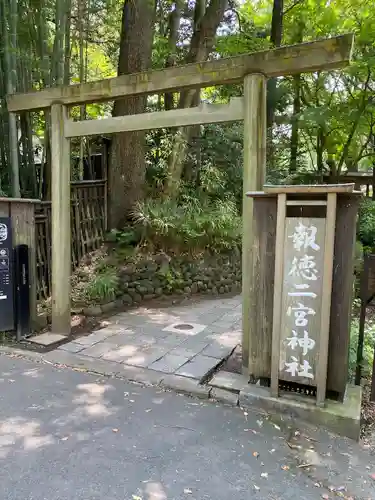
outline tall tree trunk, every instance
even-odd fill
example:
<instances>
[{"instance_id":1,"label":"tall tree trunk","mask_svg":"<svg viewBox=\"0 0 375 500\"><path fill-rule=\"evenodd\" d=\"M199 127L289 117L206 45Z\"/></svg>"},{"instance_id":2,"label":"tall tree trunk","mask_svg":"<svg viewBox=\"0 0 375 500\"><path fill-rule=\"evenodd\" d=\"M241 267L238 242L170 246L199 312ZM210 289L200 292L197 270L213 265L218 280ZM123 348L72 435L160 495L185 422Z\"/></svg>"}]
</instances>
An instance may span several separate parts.
<instances>
[{"instance_id":1,"label":"tall tree trunk","mask_svg":"<svg viewBox=\"0 0 375 500\"><path fill-rule=\"evenodd\" d=\"M169 34L168 37L168 54L166 62L166 68L171 67L176 65L176 46L178 39L178 32L180 24L181 16L181 12L182 0L177 0L174 4L174 8L171 12L169 16L168 29ZM164 104L165 110L169 110L174 108L174 96L173 92L165 93L164 100Z\"/></svg>"},{"instance_id":2,"label":"tall tree trunk","mask_svg":"<svg viewBox=\"0 0 375 500\"><path fill-rule=\"evenodd\" d=\"M193 33L189 52L186 59L186 63L201 62L206 61L213 48L217 29L223 18L225 10L227 6L227 0L212 0L206 10L204 15L197 24ZM176 134L169 163L169 172L164 192L167 197L176 197L178 194L178 189L186 154L186 147L189 140L189 133L188 128L179 128ZM187 108L193 106L197 95L197 90L193 89L181 92L179 103L179 108Z\"/></svg>"},{"instance_id":3,"label":"tall tree trunk","mask_svg":"<svg viewBox=\"0 0 375 500\"><path fill-rule=\"evenodd\" d=\"M297 172L298 162L299 131L299 116L301 109L301 75L294 75L293 78L293 89L294 93L293 104L292 130L291 135L291 141L290 162L289 173L293 175ZM297 43L302 43L303 39L304 23L302 20L298 23L298 28L297 35L295 41Z\"/></svg>"},{"instance_id":4,"label":"tall tree trunk","mask_svg":"<svg viewBox=\"0 0 375 500\"><path fill-rule=\"evenodd\" d=\"M194 148L194 144L198 144L198 148L200 148L200 142L199 140L201 132L201 125L194 125L186 128L186 140L188 151L190 151ZM205 0L196 0L196 4L194 12L194 31L197 31L206 11L206 4ZM185 155L185 160L183 166L183 170L182 177L190 181L193 177L194 166L194 162L190 158L189 160L189 155ZM192 107L200 105L201 100L201 90L196 88L192 103Z\"/></svg>"},{"instance_id":5,"label":"tall tree trunk","mask_svg":"<svg viewBox=\"0 0 375 500\"><path fill-rule=\"evenodd\" d=\"M71 25L71 14L72 0L66 0L65 9L65 45L64 68L64 85L70 85L70 77L71 77L70 73L71 51L71 43L70 39Z\"/></svg>"},{"instance_id":6,"label":"tall tree trunk","mask_svg":"<svg viewBox=\"0 0 375 500\"><path fill-rule=\"evenodd\" d=\"M111 228L119 228L123 226L136 202L142 199L146 168L144 146L145 132L117 133L113 138L111 149L109 176L109 223ZM151 55L153 39L153 30L155 14L155 4L150 0L125 0L123 8L121 37L118 70L119 75L147 70L151 64ZM121 98L114 103L113 116L118 116L145 112L147 101L145 96Z\"/></svg>"},{"instance_id":7,"label":"tall tree trunk","mask_svg":"<svg viewBox=\"0 0 375 500\"><path fill-rule=\"evenodd\" d=\"M273 144L273 128L275 117L275 113L277 102L277 78L270 78L267 82L267 140L268 144L267 151L267 159L271 169L274 169L274 156L275 156ZM282 41L283 21L283 14L284 0L274 0L273 5L270 40L272 47L279 47Z\"/></svg>"},{"instance_id":8,"label":"tall tree trunk","mask_svg":"<svg viewBox=\"0 0 375 500\"><path fill-rule=\"evenodd\" d=\"M11 0L8 4L5 0L1 0L1 5L0 20L3 24L3 42L5 59L6 75L6 86L7 94L15 93L17 88L17 72L16 61L17 39L17 0ZM10 153L9 157L12 183L12 195L15 197L20 197L19 160L18 135L18 130L16 116L14 113L9 113L9 147Z\"/></svg>"},{"instance_id":9,"label":"tall tree trunk","mask_svg":"<svg viewBox=\"0 0 375 500\"><path fill-rule=\"evenodd\" d=\"M78 18L79 40L79 79L80 83L84 83L85 77L85 68L84 45L84 13L85 7L84 0L78 0ZM79 180L83 180L84 174L84 152L85 138L81 136L80 141L80 148L79 161L78 176ZM81 121L85 119L86 109L85 104L80 106L80 117L79 117Z\"/></svg>"}]
</instances>

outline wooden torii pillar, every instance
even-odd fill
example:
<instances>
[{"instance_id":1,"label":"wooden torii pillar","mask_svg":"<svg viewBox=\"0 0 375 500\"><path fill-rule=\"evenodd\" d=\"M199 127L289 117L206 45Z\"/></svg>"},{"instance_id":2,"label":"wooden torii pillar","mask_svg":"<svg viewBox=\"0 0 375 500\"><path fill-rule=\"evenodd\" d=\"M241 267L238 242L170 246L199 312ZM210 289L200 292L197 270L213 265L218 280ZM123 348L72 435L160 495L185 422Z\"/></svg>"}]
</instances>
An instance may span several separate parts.
<instances>
[{"instance_id":1,"label":"wooden torii pillar","mask_svg":"<svg viewBox=\"0 0 375 500\"><path fill-rule=\"evenodd\" d=\"M340 68L349 63L353 42L353 35L349 34L323 40L195 64L121 76L96 82L47 89L37 92L9 95L7 99L8 110L12 113L50 109L52 126L52 329L56 333L70 335L70 279L71 269L70 194L70 162L69 145L71 137L136 130L182 126L244 119L244 192L260 189L264 182L265 172L266 78ZM136 116L115 117L94 121L72 122L68 117L68 107L75 105L112 100L131 95L147 95L233 83L244 83L244 98L240 113L233 103L219 109L220 105L142 114ZM251 311L255 290L251 267L244 259L243 276L243 366L247 370L251 340L256 333L252 330ZM243 255L250 254L255 250L252 233L253 215L252 201L244 198L243 227Z\"/></svg>"}]
</instances>

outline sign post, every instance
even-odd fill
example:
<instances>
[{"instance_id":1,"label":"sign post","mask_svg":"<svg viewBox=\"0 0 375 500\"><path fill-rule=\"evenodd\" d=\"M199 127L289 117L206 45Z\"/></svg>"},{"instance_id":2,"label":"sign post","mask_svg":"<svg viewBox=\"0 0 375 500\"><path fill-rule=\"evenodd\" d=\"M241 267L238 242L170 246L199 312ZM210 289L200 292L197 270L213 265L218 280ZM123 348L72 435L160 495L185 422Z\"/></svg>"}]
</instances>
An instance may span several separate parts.
<instances>
[{"instance_id":1,"label":"sign post","mask_svg":"<svg viewBox=\"0 0 375 500\"><path fill-rule=\"evenodd\" d=\"M274 287L271 376L271 394L278 398L280 382L303 386L308 391L316 391L316 404L320 406L324 405L326 390L330 317L337 193L331 192L328 185L325 190L320 186L316 193L313 186L279 186L277 194L276 245Z\"/></svg>"},{"instance_id":2,"label":"sign post","mask_svg":"<svg viewBox=\"0 0 375 500\"><path fill-rule=\"evenodd\" d=\"M0 217L0 331L9 331L14 330L14 325L15 321L14 314L14 296L13 273L13 264L12 266L13 254L11 221L10 217Z\"/></svg>"}]
</instances>

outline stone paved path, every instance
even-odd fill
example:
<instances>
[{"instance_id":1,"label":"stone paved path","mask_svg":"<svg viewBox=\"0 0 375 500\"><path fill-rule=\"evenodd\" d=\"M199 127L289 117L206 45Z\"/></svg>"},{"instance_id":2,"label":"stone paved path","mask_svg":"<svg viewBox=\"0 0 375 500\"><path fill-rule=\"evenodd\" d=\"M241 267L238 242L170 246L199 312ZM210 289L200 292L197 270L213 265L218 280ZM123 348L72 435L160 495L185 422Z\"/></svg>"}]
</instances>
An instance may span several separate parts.
<instances>
[{"instance_id":1,"label":"stone paved path","mask_svg":"<svg viewBox=\"0 0 375 500\"><path fill-rule=\"evenodd\" d=\"M58 350L94 359L99 359L121 364L126 366L137 367L164 374L171 374L197 380L201 380L230 354L241 341L241 298L238 296L233 298L222 298L215 300L205 300L196 304L184 305L167 308L153 309L144 307L114 316L108 322L107 326L86 336L60 346Z\"/></svg>"}]
</instances>

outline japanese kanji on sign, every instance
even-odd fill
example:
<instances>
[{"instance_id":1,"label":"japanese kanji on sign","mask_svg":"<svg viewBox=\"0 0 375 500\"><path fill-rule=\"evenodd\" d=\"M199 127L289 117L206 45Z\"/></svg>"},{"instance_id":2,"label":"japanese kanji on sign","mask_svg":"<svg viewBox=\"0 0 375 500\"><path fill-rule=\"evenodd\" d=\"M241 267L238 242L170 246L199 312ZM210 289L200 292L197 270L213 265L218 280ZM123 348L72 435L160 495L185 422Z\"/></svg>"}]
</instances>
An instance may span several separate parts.
<instances>
[{"instance_id":1,"label":"japanese kanji on sign","mask_svg":"<svg viewBox=\"0 0 375 500\"><path fill-rule=\"evenodd\" d=\"M281 345L279 363L279 378L311 385L316 385L316 363L319 346L319 336L321 316L322 280L324 250L325 218L287 218L285 230L284 259L284 273L282 297L282 319L280 335Z\"/></svg>"}]
</instances>

